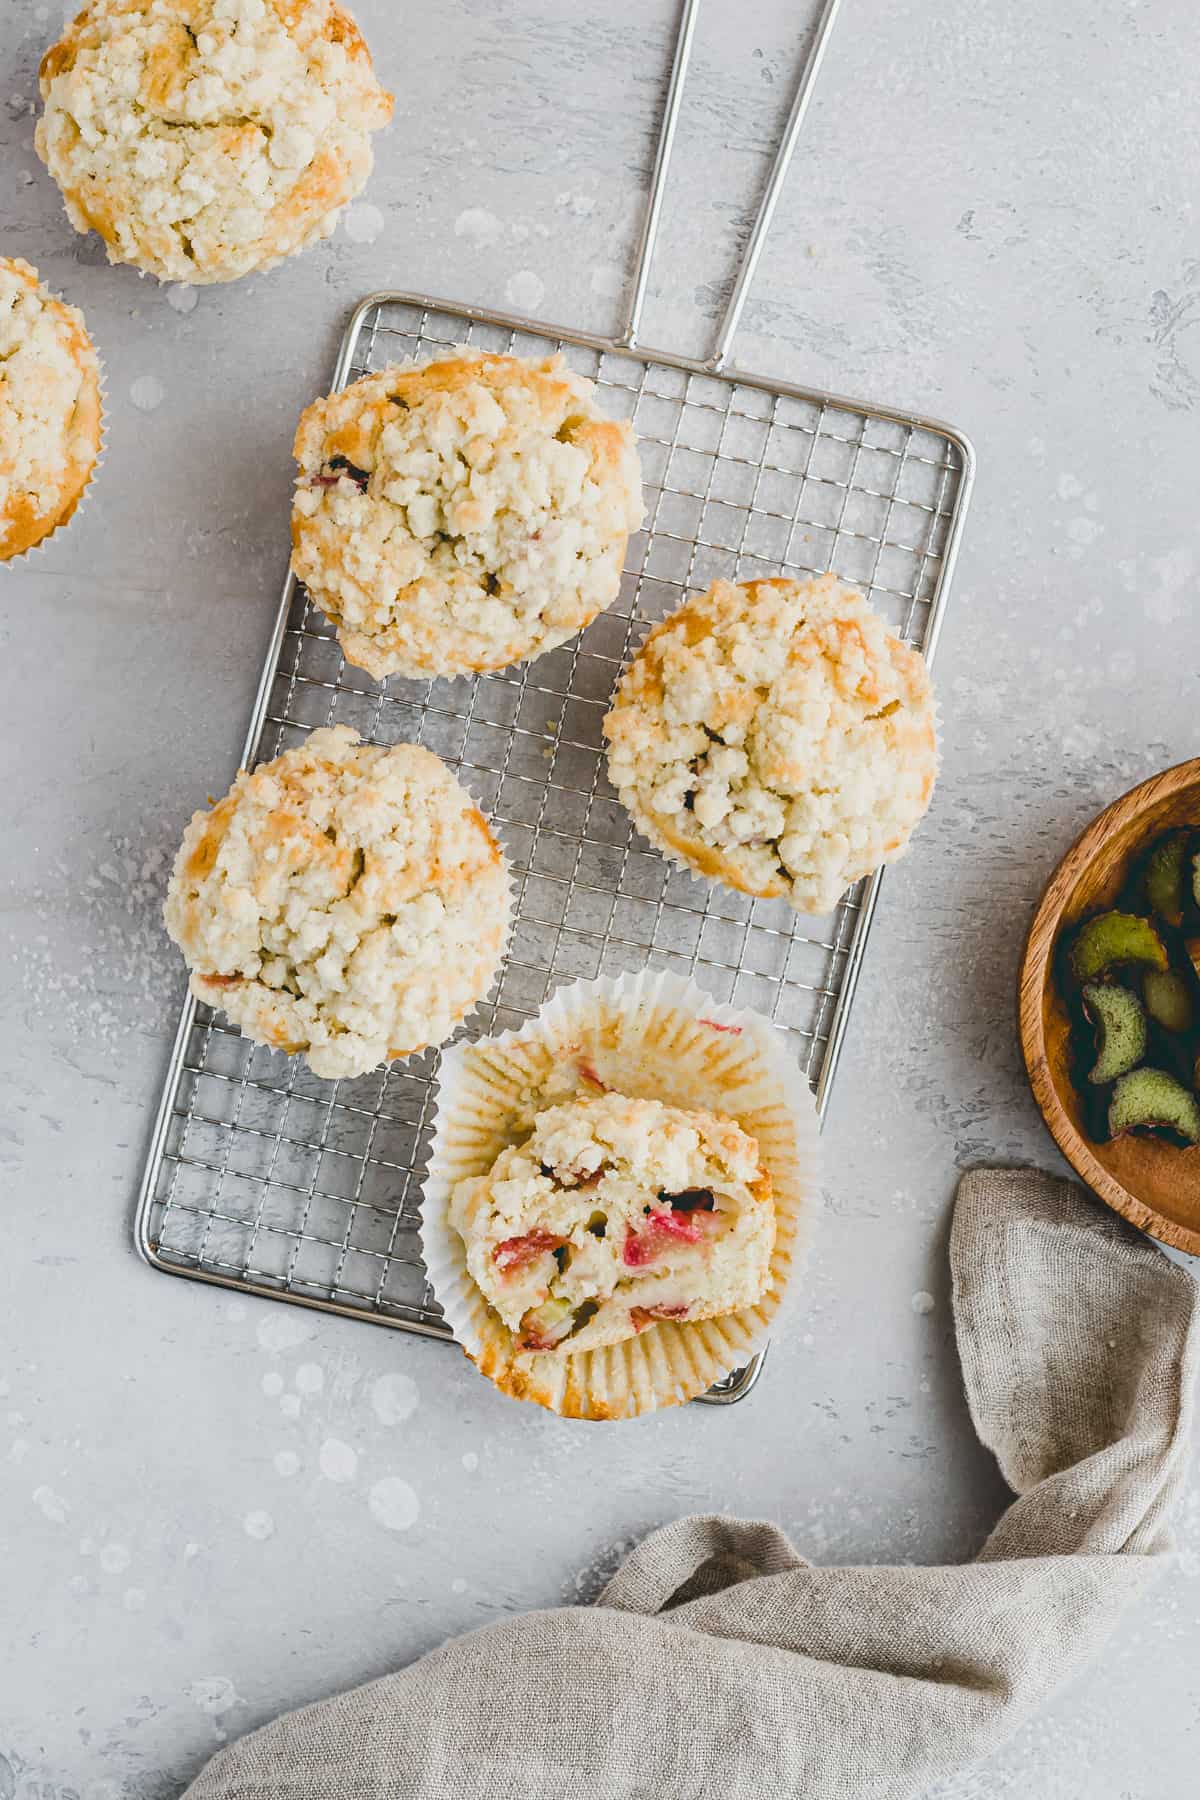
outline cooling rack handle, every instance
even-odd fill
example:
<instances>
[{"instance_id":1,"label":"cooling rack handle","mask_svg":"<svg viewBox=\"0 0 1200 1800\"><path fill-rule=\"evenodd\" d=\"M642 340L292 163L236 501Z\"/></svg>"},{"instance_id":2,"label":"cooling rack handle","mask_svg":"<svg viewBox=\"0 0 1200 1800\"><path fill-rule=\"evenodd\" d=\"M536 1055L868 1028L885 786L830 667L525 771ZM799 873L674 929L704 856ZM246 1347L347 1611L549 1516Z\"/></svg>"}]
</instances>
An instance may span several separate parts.
<instances>
[{"instance_id":1,"label":"cooling rack handle","mask_svg":"<svg viewBox=\"0 0 1200 1800\"><path fill-rule=\"evenodd\" d=\"M825 0L812 44L773 163L746 248L706 366L718 371L725 366L781 193L842 0ZM631 349L637 343L657 240L667 180L701 0L684 0L674 53L669 88L637 254L635 283L620 341Z\"/></svg>"}]
</instances>

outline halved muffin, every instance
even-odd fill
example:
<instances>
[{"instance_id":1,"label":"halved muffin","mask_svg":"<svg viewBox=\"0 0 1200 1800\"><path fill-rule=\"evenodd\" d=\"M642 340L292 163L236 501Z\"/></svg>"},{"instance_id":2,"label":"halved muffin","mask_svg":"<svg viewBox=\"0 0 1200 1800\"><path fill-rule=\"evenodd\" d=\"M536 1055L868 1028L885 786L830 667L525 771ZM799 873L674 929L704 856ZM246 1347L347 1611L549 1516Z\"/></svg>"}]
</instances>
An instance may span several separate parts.
<instances>
[{"instance_id":1,"label":"halved muffin","mask_svg":"<svg viewBox=\"0 0 1200 1800\"><path fill-rule=\"evenodd\" d=\"M661 1321L678 1322L716 1317L756 1303L767 1285L776 1225L771 1183L756 1142L731 1118L609 1092L550 1107L538 1115L526 1142L503 1150L487 1175L458 1182L451 1198L450 1221L465 1243L469 1273L505 1325L516 1334L518 1352L577 1352L620 1342Z\"/></svg>"}]
</instances>

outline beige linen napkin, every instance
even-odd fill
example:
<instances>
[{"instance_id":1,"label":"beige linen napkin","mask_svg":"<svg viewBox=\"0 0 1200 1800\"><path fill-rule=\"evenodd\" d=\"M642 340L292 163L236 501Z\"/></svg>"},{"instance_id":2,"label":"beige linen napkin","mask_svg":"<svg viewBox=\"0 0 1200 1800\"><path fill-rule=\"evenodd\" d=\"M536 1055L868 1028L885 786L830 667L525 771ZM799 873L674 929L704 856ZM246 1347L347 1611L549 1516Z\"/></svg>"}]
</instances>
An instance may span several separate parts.
<instances>
[{"instance_id":1,"label":"beige linen napkin","mask_svg":"<svg viewBox=\"0 0 1200 1800\"><path fill-rule=\"evenodd\" d=\"M397 1674L291 1715L221 1752L188 1791L188 1800L458 1800L775 1800L903 1800L993 1749L1104 1641L1122 1612L1161 1570L1171 1544L1166 1520L1184 1475L1192 1386L1200 1353L1196 1287L1189 1275L1071 1185L1026 1171L968 1173L959 1186L950 1247L958 1344L972 1420L1018 1496L974 1562L964 1567L812 1568L772 1525L690 1517L652 1533L617 1574L596 1605L513 1617L450 1643Z\"/></svg>"}]
</instances>

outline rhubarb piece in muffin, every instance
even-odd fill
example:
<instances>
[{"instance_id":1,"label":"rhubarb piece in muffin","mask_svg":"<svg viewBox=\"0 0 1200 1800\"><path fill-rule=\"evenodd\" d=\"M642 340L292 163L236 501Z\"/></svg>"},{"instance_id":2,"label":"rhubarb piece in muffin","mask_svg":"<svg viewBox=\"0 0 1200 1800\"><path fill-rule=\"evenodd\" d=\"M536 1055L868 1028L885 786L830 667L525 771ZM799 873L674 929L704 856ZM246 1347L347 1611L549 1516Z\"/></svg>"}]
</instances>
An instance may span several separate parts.
<instances>
[{"instance_id":1,"label":"rhubarb piece in muffin","mask_svg":"<svg viewBox=\"0 0 1200 1800\"><path fill-rule=\"evenodd\" d=\"M654 628L624 675L605 723L610 778L641 832L675 861L753 896L783 896L797 912L827 913L850 884L903 853L932 796L937 764L934 697L923 658L895 637L859 593L827 574L813 581L765 580L738 586L720 580Z\"/></svg>"},{"instance_id":2,"label":"rhubarb piece in muffin","mask_svg":"<svg viewBox=\"0 0 1200 1800\"><path fill-rule=\"evenodd\" d=\"M77 231L99 231L112 262L129 263L166 281L196 283L227 281L271 266L332 231L339 209L363 188L372 167L370 133L389 123L393 98L379 85L354 18L335 0L90 0L41 60L40 85L46 108L36 130L36 148L63 193L68 214Z\"/></svg>"},{"instance_id":3,"label":"rhubarb piece in muffin","mask_svg":"<svg viewBox=\"0 0 1200 1800\"><path fill-rule=\"evenodd\" d=\"M37 271L23 260L0 258L0 560L7 561L30 549L71 518L96 466L101 440L100 366L81 313L55 297L39 281Z\"/></svg>"},{"instance_id":4,"label":"rhubarb piece in muffin","mask_svg":"<svg viewBox=\"0 0 1200 1800\"><path fill-rule=\"evenodd\" d=\"M209 811L194 814L176 860L165 906L166 927L189 963L193 995L226 1013L252 1040L304 1056L315 1074L332 1079L359 1075L386 1061L444 1041L493 983L507 936L509 905L508 869L488 824L446 766L432 752L406 743L387 748L364 745L348 727L315 730L304 743L251 772L241 771L228 795Z\"/></svg>"},{"instance_id":5,"label":"rhubarb piece in muffin","mask_svg":"<svg viewBox=\"0 0 1200 1800\"><path fill-rule=\"evenodd\" d=\"M756 1303L766 1288L776 1227L770 1176L762 1165L757 1143L731 1118L612 1093L553 1106L540 1113L526 1142L503 1150L488 1174L458 1182L450 1201L450 1222L465 1242L468 1271L501 1320L514 1333L517 1351L574 1353L620 1342L660 1322L710 1319Z\"/></svg>"},{"instance_id":6,"label":"rhubarb piece in muffin","mask_svg":"<svg viewBox=\"0 0 1200 1800\"><path fill-rule=\"evenodd\" d=\"M311 405L301 418L295 442L298 475L292 516L293 569L335 625L347 659L379 679L394 674L418 678L499 669L560 645L610 604L618 592L628 535L642 520L640 474L630 425L604 417L595 404L593 385L565 367L560 356L534 361L461 349L428 362L391 367Z\"/></svg>"}]
</instances>

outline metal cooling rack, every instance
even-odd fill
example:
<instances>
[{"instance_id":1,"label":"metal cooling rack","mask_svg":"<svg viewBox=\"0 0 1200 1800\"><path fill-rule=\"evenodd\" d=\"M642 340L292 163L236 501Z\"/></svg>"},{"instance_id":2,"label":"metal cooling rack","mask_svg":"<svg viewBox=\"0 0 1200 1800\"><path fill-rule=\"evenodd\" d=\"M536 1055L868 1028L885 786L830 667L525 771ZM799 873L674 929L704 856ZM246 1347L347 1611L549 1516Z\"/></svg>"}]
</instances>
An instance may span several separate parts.
<instances>
[{"instance_id":1,"label":"metal cooling rack","mask_svg":"<svg viewBox=\"0 0 1200 1800\"><path fill-rule=\"evenodd\" d=\"M288 575L244 751L246 765L275 756L318 726L345 722L373 742L420 741L453 765L503 837L518 894L513 939L495 991L470 1022L475 1033L522 1024L561 981L650 967L676 969L719 998L763 1012L788 1034L824 1114L883 872L857 884L828 919L797 918L782 901L757 901L677 872L638 839L605 776L600 724L621 665L655 621L712 579L832 571L861 586L898 632L932 659L971 485L974 454L960 433L912 414L869 406L724 367L838 3L826 7L712 356L705 363L639 346L638 333L699 0L688 0L683 14L626 330L614 340L413 294L375 293L353 311L335 369L335 389L386 364L463 343L530 356L557 350L593 382L606 409L634 420L645 478L648 526L632 540L620 598L575 641L517 669L473 679L376 682L344 661L330 625ZM347 1082L318 1081L300 1060L252 1045L209 1009L188 999L180 1019L139 1196L135 1230L140 1253L159 1270L442 1338L450 1336L425 1280L416 1238L418 1199L428 1155L436 1051ZM704 1398L727 1405L748 1393L761 1369L761 1355Z\"/></svg>"}]
</instances>

